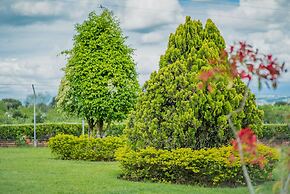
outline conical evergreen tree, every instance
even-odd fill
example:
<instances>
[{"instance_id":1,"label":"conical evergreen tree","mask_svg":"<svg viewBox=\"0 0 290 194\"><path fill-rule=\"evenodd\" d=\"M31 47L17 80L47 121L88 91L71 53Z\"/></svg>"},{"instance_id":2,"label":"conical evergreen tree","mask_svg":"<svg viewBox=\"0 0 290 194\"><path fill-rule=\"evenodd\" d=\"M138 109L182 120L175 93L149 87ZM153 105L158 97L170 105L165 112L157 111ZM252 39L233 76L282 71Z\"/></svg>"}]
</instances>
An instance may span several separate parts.
<instances>
[{"instance_id":1,"label":"conical evergreen tree","mask_svg":"<svg viewBox=\"0 0 290 194\"><path fill-rule=\"evenodd\" d=\"M218 59L220 55L220 51L225 48L225 42L215 24L209 19L203 29L201 21L194 21L187 17L185 24L181 24L177 29L175 33L170 35L169 39L168 48L164 55L160 56L159 71L152 73L150 79L144 84L143 91L140 95L134 112L130 116L127 128L127 133L129 141L133 148L143 148L147 146L151 146L162 149L170 149L184 147L188 147L196 149L207 147L214 147L226 144L232 139L233 133L228 124L227 115L232 111L238 108L243 97L244 92L247 88L245 84L239 79L234 80L234 86L228 89L229 81L225 78L220 80L212 84L213 92L210 92L205 89L201 90L196 87L200 81L198 76L201 71L208 70L217 66L225 66L225 64L213 65L210 60ZM257 109L254 95L250 93L243 111L237 115L233 115L234 124L239 128L249 126L258 133L261 126L261 120L262 112Z\"/></svg>"}]
</instances>

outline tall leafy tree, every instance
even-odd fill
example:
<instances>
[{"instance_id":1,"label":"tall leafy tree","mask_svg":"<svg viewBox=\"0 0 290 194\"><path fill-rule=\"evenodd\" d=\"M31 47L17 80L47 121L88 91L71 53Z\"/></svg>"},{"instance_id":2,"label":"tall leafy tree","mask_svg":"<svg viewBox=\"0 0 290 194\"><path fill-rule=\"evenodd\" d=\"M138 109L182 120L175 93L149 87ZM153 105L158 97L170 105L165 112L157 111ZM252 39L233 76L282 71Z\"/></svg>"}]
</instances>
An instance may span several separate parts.
<instances>
[{"instance_id":1,"label":"tall leafy tree","mask_svg":"<svg viewBox=\"0 0 290 194\"><path fill-rule=\"evenodd\" d=\"M57 98L57 106L63 110L70 113L75 114L86 119L89 127L89 131L92 131L96 125L98 132L102 137L104 124L116 120L123 120L134 105L136 100L139 88L135 64L132 58L133 50L125 44L126 37L122 33L121 29L117 20L109 10L105 9L99 16L94 12L90 13L87 20L82 23L75 26L76 32L74 39L73 49L64 52L67 56L67 63L64 69L65 75L62 80Z\"/></svg>"},{"instance_id":2,"label":"tall leafy tree","mask_svg":"<svg viewBox=\"0 0 290 194\"><path fill-rule=\"evenodd\" d=\"M164 55L161 55L158 72L153 72L149 80L144 84L143 91L138 99L135 111L131 114L126 131L130 142L133 148L142 148L147 146L151 146L162 149L170 149L184 147L188 147L196 149L207 147L214 147L223 145L229 143L230 139L234 137L233 133L228 123L227 116L230 112L238 108L245 92L249 88L239 79L234 79L232 87L229 87L230 81L225 77L211 84L211 93L208 88L200 89L199 86L201 73L216 68L226 68L227 63L213 64L211 61L219 59L221 50L225 49L225 42L215 24L209 19L204 28L200 21L194 21L187 17L186 22L178 27L175 33L170 35L169 40L168 47ZM233 115L233 122L239 128L249 126L255 130L258 134L262 124L261 120L262 112L257 109L254 95L250 94L246 102L244 109L241 113Z\"/></svg>"}]
</instances>

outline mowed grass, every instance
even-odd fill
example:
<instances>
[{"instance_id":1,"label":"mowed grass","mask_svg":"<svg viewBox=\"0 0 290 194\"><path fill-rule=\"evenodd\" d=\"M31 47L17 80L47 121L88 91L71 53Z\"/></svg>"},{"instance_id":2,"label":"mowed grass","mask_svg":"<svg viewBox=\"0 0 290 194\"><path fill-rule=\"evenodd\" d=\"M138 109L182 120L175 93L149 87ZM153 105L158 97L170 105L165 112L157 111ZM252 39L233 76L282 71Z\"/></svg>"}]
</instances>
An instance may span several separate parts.
<instances>
[{"instance_id":1,"label":"mowed grass","mask_svg":"<svg viewBox=\"0 0 290 194\"><path fill-rule=\"evenodd\" d=\"M0 193L6 194L11 193L86 193L90 193L115 194L119 193L130 194L147 194L151 193L162 194L185 194L189 193L204 194L233 194L231 193L243 194L247 193L247 187L231 188L209 188L197 186L140 182L133 182L122 180L117 178L120 173L119 162L97 162L75 161L67 161L54 159L48 148L0 148ZM271 189L271 185L265 183L266 190ZM265 188L261 191L265 192Z\"/></svg>"}]
</instances>

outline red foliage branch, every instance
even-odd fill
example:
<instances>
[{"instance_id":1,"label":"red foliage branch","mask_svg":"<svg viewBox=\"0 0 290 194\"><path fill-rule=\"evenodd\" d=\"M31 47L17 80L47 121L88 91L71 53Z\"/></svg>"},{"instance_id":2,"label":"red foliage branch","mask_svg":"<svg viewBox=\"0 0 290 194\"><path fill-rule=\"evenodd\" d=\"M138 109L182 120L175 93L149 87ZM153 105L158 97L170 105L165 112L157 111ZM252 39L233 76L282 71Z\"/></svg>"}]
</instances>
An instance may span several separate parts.
<instances>
[{"instance_id":1,"label":"red foliage branch","mask_svg":"<svg viewBox=\"0 0 290 194\"><path fill-rule=\"evenodd\" d=\"M271 86L276 89L277 85L277 80L283 72L287 71L285 68L285 63L279 64L277 58L272 57L272 54L261 54L258 49L254 49L251 45L244 42L239 42L230 46L230 48L223 52L222 57L227 56L230 67L230 74L234 77L240 76L242 79L246 79L251 80L254 75L258 78L259 85L259 89L263 80L267 86L270 87L269 82L271 82Z\"/></svg>"},{"instance_id":2,"label":"red foliage branch","mask_svg":"<svg viewBox=\"0 0 290 194\"><path fill-rule=\"evenodd\" d=\"M257 144L257 140L256 136L253 131L249 128L245 128L238 131L238 138L239 138L242 145L243 153L247 155L250 160L248 161L252 164L258 164L260 168L264 168L265 162L266 162L266 158L262 155L260 155L256 152ZM238 143L237 139L233 139L235 140L232 140L232 143L234 151L238 151ZM230 161L234 161L235 159L234 155L231 155L230 157Z\"/></svg>"},{"instance_id":3,"label":"red foliage branch","mask_svg":"<svg viewBox=\"0 0 290 194\"><path fill-rule=\"evenodd\" d=\"M249 152L250 153L255 154L255 150L257 142L257 140L256 136L253 131L249 128L243 128L245 129L241 129L238 133L238 137L240 138L241 142L241 143L245 145L244 147L245 151ZM237 140L233 140L232 143L235 150L238 150Z\"/></svg>"},{"instance_id":4,"label":"red foliage branch","mask_svg":"<svg viewBox=\"0 0 290 194\"><path fill-rule=\"evenodd\" d=\"M260 90L262 85L263 80L267 87L270 87L269 81L274 89L277 87L277 80L283 72L288 72L285 68L285 63L279 64L276 57L275 59L271 54L264 55L260 53L258 49L254 49L251 45L244 42L239 42L222 51L218 60L212 60L208 61L213 65L216 64L227 63L228 68L224 69L225 68L215 67L207 71L204 71L200 73L199 77L202 82L198 84L198 88L203 88L205 84L211 93L212 88L208 81L215 79L216 75L225 75L231 78L239 77L242 79L246 79L250 82L255 75L258 79L259 87Z\"/></svg>"}]
</instances>

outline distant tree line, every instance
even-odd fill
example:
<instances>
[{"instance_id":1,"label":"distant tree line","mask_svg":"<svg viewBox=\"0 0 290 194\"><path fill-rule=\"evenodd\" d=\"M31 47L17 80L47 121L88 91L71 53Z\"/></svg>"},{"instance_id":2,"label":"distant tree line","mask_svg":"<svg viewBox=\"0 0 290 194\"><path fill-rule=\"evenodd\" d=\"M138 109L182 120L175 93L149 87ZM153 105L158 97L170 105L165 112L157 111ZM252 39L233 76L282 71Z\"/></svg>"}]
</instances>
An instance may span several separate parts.
<instances>
[{"instance_id":1,"label":"distant tree line","mask_svg":"<svg viewBox=\"0 0 290 194\"><path fill-rule=\"evenodd\" d=\"M5 98L0 100L0 124L16 124L29 123L33 123L33 114L34 96L29 94L23 102L19 101L21 100L10 98ZM36 123L52 122L75 121L79 121L79 119L66 116L56 110L55 105L56 104L55 97L51 97L48 93L38 93L36 96Z\"/></svg>"},{"instance_id":2,"label":"distant tree line","mask_svg":"<svg viewBox=\"0 0 290 194\"><path fill-rule=\"evenodd\" d=\"M264 123L290 123L290 103L285 102L281 101L282 102L277 102L274 104L273 105L269 104L264 105L260 105L259 108L260 109L264 111Z\"/></svg>"}]
</instances>

